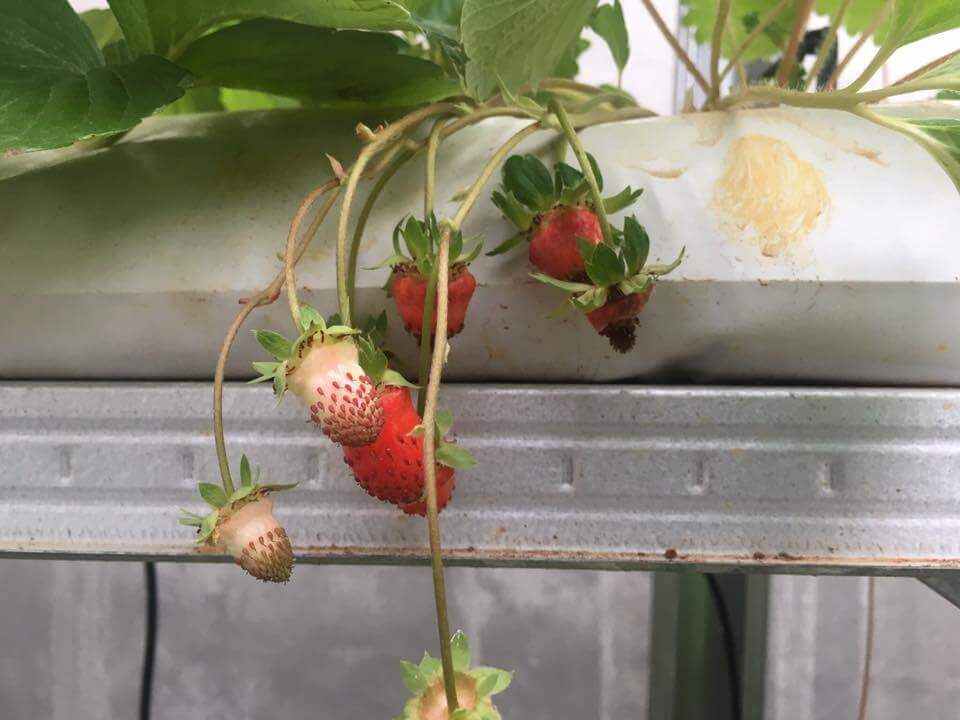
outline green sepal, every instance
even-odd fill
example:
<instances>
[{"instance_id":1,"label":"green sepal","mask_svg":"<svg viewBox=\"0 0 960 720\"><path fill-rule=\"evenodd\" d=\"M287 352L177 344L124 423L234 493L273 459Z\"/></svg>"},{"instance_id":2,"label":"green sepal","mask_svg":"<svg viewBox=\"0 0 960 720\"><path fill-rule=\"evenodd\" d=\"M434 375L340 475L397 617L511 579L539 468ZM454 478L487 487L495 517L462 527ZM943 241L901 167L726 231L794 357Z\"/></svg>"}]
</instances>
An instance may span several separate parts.
<instances>
[{"instance_id":1,"label":"green sepal","mask_svg":"<svg viewBox=\"0 0 960 720\"><path fill-rule=\"evenodd\" d=\"M585 292L595 287L589 284L577 282L566 281L560 280L544 274L538 273L531 273L530 277L543 283L570 293L580 293Z\"/></svg>"},{"instance_id":2,"label":"green sepal","mask_svg":"<svg viewBox=\"0 0 960 720\"><path fill-rule=\"evenodd\" d=\"M497 668L483 666L472 670L468 673L477 683L477 693L479 698L486 698L487 696L497 694L506 690L512 682L513 673Z\"/></svg>"},{"instance_id":3,"label":"green sepal","mask_svg":"<svg viewBox=\"0 0 960 720\"><path fill-rule=\"evenodd\" d=\"M204 517L180 507L181 516L177 519L180 525L190 526L199 528L202 524Z\"/></svg>"},{"instance_id":4,"label":"green sepal","mask_svg":"<svg viewBox=\"0 0 960 720\"><path fill-rule=\"evenodd\" d=\"M606 303L609 295L609 291L607 287L594 287L587 291L571 298L572 305L582 312L588 313L600 308Z\"/></svg>"},{"instance_id":5,"label":"green sepal","mask_svg":"<svg viewBox=\"0 0 960 720\"><path fill-rule=\"evenodd\" d=\"M449 715L449 720L483 720L483 719L480 713L477 709L471 709L459 708Z\"/></svg>"},{"instance_id":6,"label":"green sepal","mask_svg":"<svg viewBox=\"0 0 960 720\"><path fill-rule=\"evenodd\" d=\"M430 239L425 228L425 224L410 216L403 228L402 235L405 243L413 260L417 261L429 254L431 247Z\"/></svg>"},{"instance_id":7,"label":"green sepal","mask_svg":"<svg viewBox=\"0 0 960 720\"><path fill-rule=\"evenodd\" d=\"M197 484L201 496L211 507L216 509L221 508L228 503L228 499L223 489L218 485L206 482L201 482Z\"/></svg>"},{"instance_id":8,"label":"green sepal","mask_svg":"<svg viewBox=\"0 0 960 720\"><path fill-rule=\"evenodd\" d=\"M485 255L490 256L494 256L504 254L508 252L523 242L527 237L527 230L521 230L503 242L498 245L492 250Z\"/></svg>"},{"instance_id":9,"label":"green sepal","mask_svg":"<svg viewBox=\"0 0 960 720\"><path fill-rule=\"evenodd\" d=\"M468 637L459 629L451 639L451 650L453 667L456 672L460 672L464 671L469 667L470 661L470 647Z\"/></svg>"},{"instance_id":10,"label":"green sepal","mask_svg":"<svg viewBox=\"0 0 960 720\"><path fill-rule=\"evenodd\" d=\"M231 504L243 499L252 493L256 489L254 485L250 484L251 485L241 485L229 498L228 502Z\"/></svg>"},{"instance_id":11,"label":"green sepal","mask_svg":"<svg viewBox=\"0 0 960 720\"><path fill-rule=\"evenodd\" d=\"M361 334L375 345L379 345L382 341L386 334L388 321L385 309L377 316L370 315L365 322Z\"/></svg>"},{"instance_id":12,"label":"green sepal","mask_svg":"<svg viewBox=\"0 0 960 720\"><path fill-rule=\"evenodd\" d=\"M504 192L500 190L495 190L492 195L492 200L494 204L509 221L522 231L525 232L530 228L537 213L525 208L511 191L507 190Z\"/></svg>"},{"instance_id":13,"label":"green sepal","mask_svg":"<svg viewBox=\"0 0 960 720\"><path fill-rule=\"evenodd\" d=\"M424 692L428 686L428 679L416 664L406 661L401 661L401 671L404 683L411 693L418 695Z\"/></svg>"},{"instance_id":14,"label":"green sepal","mask_svg":"<svg viewBox=\"0 0 960 720\"><path fill-rule=\"evenodd\" d=\"M246 455L242 453L240 465L240 470L241 486L246 487L252 487L253 483L253 478L249 461Z\"/></svg>"},{"instance_id":15,"label":"green sepal","mask_svg":"<svg viewBox=\"0 0 960 720\"><path fill-rule=\"evenodd\" d=\"M627 296L644 292L653 284L654 278L650 275L645 273L641 273L624 280L617 285L618 288L623 295Z\"/></svg>"},{"instance_id":16,"label":"green sepal","mask_svg":"<svg viewBox=\"0 0 960 720\"><path fill-rule=\"evenodd\" d=\"M378 264L370 266L365 266L363 270L376 270L388 267L392 267L410 262L410 259L401 254L392 254Z\"/></svg>"},{"instance_id":17,"label":"green sepal","mask_svg":"<svg viewBox=\"0 0 960 720\"><path fill-rule=\"evenodd\" d=\"M254 489L259 491L270 492L278 492L288 490L297 487L299 483L293 482L295 483L267 483L255 485Z\"/></svg>"},{"instance_id":18,"label":"green sepal","mask_svg":"<svg viewBox=\"0 0 960 720\"><path fill-rule=\"evenodd\" d=\"M590 260L598 245L590 242L581 236L576 236L575 239L577 243L579 252L585 263Z\"/></svg>"},{"instance_id":19,"label":"green sepal","mask_svg":"<svg viewBox=\"0 0 960 720\"><path fill-rule=\"evenodd\" d=\"M623 257L612 247L604 243L599 243L595 248L590 258L585 260L585 267L588 277L599 287L609 287L621 281L626 276L626 269Z\"/></svg>"},{"instance_id":20,"label":"green sepal","mask_svg":"<svg viewBox=\"0 0 960 720\"><path fill-rule=\"evenodd\" d=\"M326 327L326 323L322 315L315 309L305 305L300 306L300 327L303 332L320 331L324 331Z\"/></svg>"},{"instance_id":21,"label":"green sepal","mask_svg":"<svg viewBox=\"0 0 960 720\"><path fill-rule=\"evenodd\" d=\"M603 203L606 213L611 214L618 212L625 209L634 203L643 193L643 187L634 191L629 185L617 194L603 199Z\"/></svg>"},{"instance_id":22,"label":"green sepal","mask_svg":"<svg viewBox=\"0 0 960 720\"><path fill-rule=\"evenodd\" d=\"M426 431L423 422L414 426L407 434L413 437L417 437L424 436Z\"/></svg>"},{"instance_id":23,"label":"green sepal","mask_svg":"<svg viewBox=\"0 0 960 720\"><path fill-rule=\"evenodd\" d=\"M285 362L281 364L282 372L280 367L273 379L273 384L274 392L277 398L278 403L281 401L286 391L287 384L286 383L286 369L287 365Z\"/></svg>"},{"instance_id":24,"label":"green sepal","mask_svg":"<svg viewBox=\"0 0 960 720\"><path fill-rule=\"evenodd\" d=\"M450 265L459 264L468 264L477 258L482 250L483 242L479 237L476 242L470 250L466 252L458 252L455 256L451 250L450 257ZM461 232L454 235L462 238Z\"/></svg>"},{"instance_id":25,"label":"green sepal","mask_svg":"<svg viewBox=\"0 0 960 720\"><path fill-rule=\"evenodd\" d=\"M268 352L280 361L291 358L294 355L292 343L285 337L275 332L267 330L256 330L254 333L259 344Z\"/></svg>"},{"instance_id":26,"label":"green sepal","mask_svg":"<svg viewBox=\"0 0 960 720\"><path fill-rule=\"evenodd\" d=\"M255 384L273 380L281 363L275 362L253 362L252 364L254 369L260 374L258 377L248 381L248 384Z\"/></svg>"},{"instance_id":27,"label":"green sepal","mask_svg":"<svg viewBox=\"0 0 960 720\"><path fill-rule=\"evenodd\" d=\"M384 370L380 379L381 384L399 387L405 387L413 389L419 389L420 386L409 381L400 373L394 370L388 368Z\"/></svg>"},{"instance_id":28,"label":"green sepal","mask_svg":"<svg viewBox=\"0 0 960 720\"><path fill-rule=\"evenodd\" d=\"M435 420L435 424L437 436L441 438L445 437L450 431L453 425L453 418L450 411L441 409L436 413Z\"/></svg>"},{"instance_id":29,"label":"green sepal","mask_svg":"<svg viewBox=\"0 0 960 720\"><path fill-rule=\"evenodd\" d=\"M436 461L441 464L456 469L468 469L476 465L476 461L471 452L467 449L459 445L443 443L436 449Z\"/></svg>"},{"instance_id":30,"label":"green sepal","mask_svg":"<svg viewBox=\"0 0 960 720\"><path fill-rule=\"evenodd\" d=\"M197 540L198 545L208 541L215 529L219 518L219 510L216 509L203 518Z\"/></svg>"},{"instance_id":31,"label":"green sepal","mask_svg":"<svg viewBox=\"0 0 960 720\"><path fill-rule=\"evenodd\" d=\"M385 353L368 337L364 337L359 339L357 343L359 358L359 363L364 372L370 379L373 384L377 385L381 383L388 368L388 361Z\"/></svg>"},{"instance_id":32,"label":"green sepal","mask_svg":"<svg viewBox=\"0 0 960 720\"><path fill-rule=\"evenodd\" d=\"M419 666L421 673L428 679L440 672L442 669L442 665L441 661L425 652Z\"/></svg>"},{"instance_id":33,"label":"green sepal","mask_svg":"<svg viewBox=\"0 0 960 720\"><path fill-rule=\"evenodd\" d=\"M654 265L648 266L643 270L649 274L657 277L668 274L677 268L681 264L685 254L685 245L681 250L678 256L672 263L665 265Z\"/></svg>"},{"instance_id":34,"label":"green sepal","mask_svg":"<svg viewBox=\"0 0 960 720\"><path fill-rule=\"evenodd\" d=\"M625 219L622 237L622 252L626 262L627 276L632 276L640 271L648 258L650 246L649 236L645 229L634 217L630 216Z\"/></svg>"},{"instance_id":35,"label":"green sepal","mask_svg":"<svg viewBox=\"0 0 960 720\"><path fill-rule=\"evenodd\" d=\"M324 335L335 337L358 335L361 331L345 325L335 325L329 326L323 331Z\"/></svg>"},{"instance_id":36,"label":"green sepal","mask_svg":"<svg viewBox=\"0 0 960 720\"><path fill-rule=\"evenodd\" d=\"M524 155L513 155L504 163L502 171L503 187L512 193L520 203L536 213L542 212L552 206L555 198L553 180L546 166L535 156L531 154Z\"/></svg>"}]
</instances>

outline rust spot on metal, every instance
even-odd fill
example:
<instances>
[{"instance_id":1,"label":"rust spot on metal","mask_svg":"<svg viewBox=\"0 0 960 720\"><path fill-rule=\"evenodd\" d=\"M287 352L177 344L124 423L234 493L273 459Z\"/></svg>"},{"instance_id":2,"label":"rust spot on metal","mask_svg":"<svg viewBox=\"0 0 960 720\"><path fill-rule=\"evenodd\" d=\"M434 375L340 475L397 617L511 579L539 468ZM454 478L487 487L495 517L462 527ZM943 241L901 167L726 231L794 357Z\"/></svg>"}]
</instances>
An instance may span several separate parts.
<instances>
[{"instance_id":1,"label":"rust spot on metal","mask_svg":"<svg viewBox=\"0 0 960 720\"><path fill-rule=\"evenodd\" d=\"M754 560L758 561L762 561L766 559L766 555L762 552L758 551L754 552L752 556Z\"/></svg>"},{"instance_id":2,"label":"rust spot on metal","mask_svg":"<svg viewBox=\"0 0 960 720\"><path fill-rule=\"evenodd\" d=\"M664 551L664 557L668 560L673 560L677 558L678 554L676 550L671 548Z\"/></svg>"},{"instance_id":3,"label":"rust spot on metal","mask_svg":"<svg viewBox=\"0 0 960 720\"><path fill-rule=\"evenodd\" d=\"M777 554L777 558L781 560L788 561L799 561L803 559L802 558L782 551Z\"/></svg>"}]
</instances>

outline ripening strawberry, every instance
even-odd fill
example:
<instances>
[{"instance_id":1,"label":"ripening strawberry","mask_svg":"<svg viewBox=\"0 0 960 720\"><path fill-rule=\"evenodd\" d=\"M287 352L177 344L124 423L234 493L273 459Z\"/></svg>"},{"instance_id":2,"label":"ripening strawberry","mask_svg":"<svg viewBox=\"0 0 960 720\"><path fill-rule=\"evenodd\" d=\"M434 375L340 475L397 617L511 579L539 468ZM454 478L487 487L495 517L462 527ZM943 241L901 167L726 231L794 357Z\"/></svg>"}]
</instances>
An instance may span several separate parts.
<instances>
[{"instance_id":1,"label":"ripening strawberry","mask_svg":"<svg viewBox=\"0 0 960 720\"><path fill-rule=\"evenodd\" d=\"M589 185L581 172L564 163L556 163L553 178L543 162L530 154L511 156L503 166L501 187L492 195L493 202L520 231L487 255L506 253L524 239L529 240L529 261L543 273L558 280L568 280L583 274L586 268L578 240L594 245L603 241L601 226L590 196ZM611 213L624 209L634 202L642 192L627 187L616 196L604 199L605 212ZM601 190L603 181L599 168L591 156L593 171Z\"/></svg>"},{"instance_id":2,"label":"ripening strawberry","mask_svg":"<svg viewBox=\"0 0 960 720\"><path fill-rule=\"evenodd\" d=\"M387 284L388 292L393 296L396 307L406 330L419 339L422 335L423 319L429 281L436 268L439 249L440 229L435 216L431 215L425 223L410 217L396 226L393 236L394 253L377 267L392 266L393 270ZM451 338L463 329L469 304L478 284L467 266L479 253L483 244L477 241L471 250L465 252L462 233L458 231L451 235L449 252L447 334ZM433 294L431 334L436 332L436 293ZM408 254L401 251L401 238Z\"/></svg>"},{"instance_id":3,"label":"ripening strawberry","mask_svg":"<svg viewBox=\"0 0 960 720\"><path fill-rule=\"evenodd\" d=\"M357 446L371 443L376 439L383 424L383 412L376 386L361 366L357 344L351 336L356 331L339 325L328 327L316 311L304 307L303 333L296 344L271 331L257 331L257 339L278 361L253 364L261 375L252 382L273 380L275 392L281 397L288 388L309 407L311 418L333 442L346 446Z\"/></svg>"},{"instance_id":4,"label":"ripening strawberry","mask_svg":"<svg viewBox=\"0 0 960 720\"><path fill-rule=\"evenodd\" d=\"M344 447L344 461L352 470L358 484L371 495L383 501L395 504L408 514L426 515L425 495L426 491L423 461L423 434L410 434L422 421L412 402L408 388L388 388L381 397L384 413L384 423L379 437L371 444L360 447ZM454 468L444 462L455 463L455 452L443 448L457 447L442 443L437 452L436 474L438 509L442 510L451 498L455 485ZM456 454L464 453L463 448L456 448ZM457 465L466 468L469 464Z\"/></svg>"},{"instance_id":5,"label":"ripening strawberry","mask_svg":"<svg viewBox=\"0 0 960 720\"><path fill-rule=\"evenodd\" d=\"M196 527L199 542L230 554L238 565L254 577L269 582L285 582L290 579L294 557L286 531L273 514L273 501L268 494L293 488L296 484L259 484L259 468L257 478L253 477L247 457L243 455L240 464L240 487L235 489L229 497L221 486L206 482L198 483L200 494L212 509L205 517L183 509L179 524Z\"/></svg>"},{"instance_id":6,"label":"ripening strawberry","mask_svg":"<svg viewBox=\"0 0 960 720\"><path fill-rule=\"evenodd\" d=\"M639 322L638 316L648 302L655 286L651 283L647 289L639 293L608 299L604 305L586 314L587 319L598 333L607 337L612 347L619 352L624 353L632 349L635 343L635 332Z\"/></svg>"}]
</instances>

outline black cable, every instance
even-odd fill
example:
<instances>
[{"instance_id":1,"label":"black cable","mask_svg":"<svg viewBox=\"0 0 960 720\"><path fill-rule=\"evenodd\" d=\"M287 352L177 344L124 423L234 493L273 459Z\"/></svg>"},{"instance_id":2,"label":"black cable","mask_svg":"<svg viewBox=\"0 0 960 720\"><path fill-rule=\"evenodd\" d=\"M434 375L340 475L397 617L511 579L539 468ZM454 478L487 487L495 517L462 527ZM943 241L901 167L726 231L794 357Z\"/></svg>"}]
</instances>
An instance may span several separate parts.
<instances>
[{"instance_id":1,"label":"black cable","mask_svg":"<svg viewBox=\"0 0 960 720\"><path fill-rule=\"evenodd\" d=\"M730 614L717 579L713 575L705 574L714 608L721 626L726 661L730 700L734 720L742 720L742 709L739 665Z\"/></svg>"},{"instance_id":2,"label":"black cable","mask_svg":"<svg viewBox=\"0 0 960 720\"><path fill-rule=\"evenodd\" d=\"M140 693L140 703L139 716L140 720L150 720L152 691L156 650L157 621L158 611L156 571L154 562L145 562L144 567L146 606L144 649Z\"/></svg>"}]
</instances>

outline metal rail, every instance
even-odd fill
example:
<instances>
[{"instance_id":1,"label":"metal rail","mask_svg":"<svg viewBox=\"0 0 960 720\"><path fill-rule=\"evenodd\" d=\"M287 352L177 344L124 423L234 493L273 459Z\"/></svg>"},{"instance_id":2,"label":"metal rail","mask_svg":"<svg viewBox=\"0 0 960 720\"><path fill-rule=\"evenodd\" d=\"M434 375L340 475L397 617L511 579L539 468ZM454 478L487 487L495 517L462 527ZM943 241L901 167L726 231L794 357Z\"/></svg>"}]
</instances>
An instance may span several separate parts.
<instances>
[{"instance_id":1,"label":"metal rail","mask_svg":"<svg viewBox=\"0 0 960 720\"><path fill-rule=\"evenodd\" d=\"M687 387L453 385L444 388L441 403L454 411L460 441L475 451L480 464L474 471L460 472L454 500L443 514L444 543L452 564L624 568L684 568L817 573L932 575L960 568L960 391L928 390L700 388ZM176 506L198 509L195 482L217 478L209 420L210 386L190 383L0 384L0 555L220 560L192 545L190 531L176 524ZM277 407L267 388L232 385L225 390L228 444L237 459L245 451L271 481L300 481L300 487L277 502L302 562L423 562L426 558L425 524L359 492L335 448L319 435L294 401Z\"/></svg>"}]
</instances>

